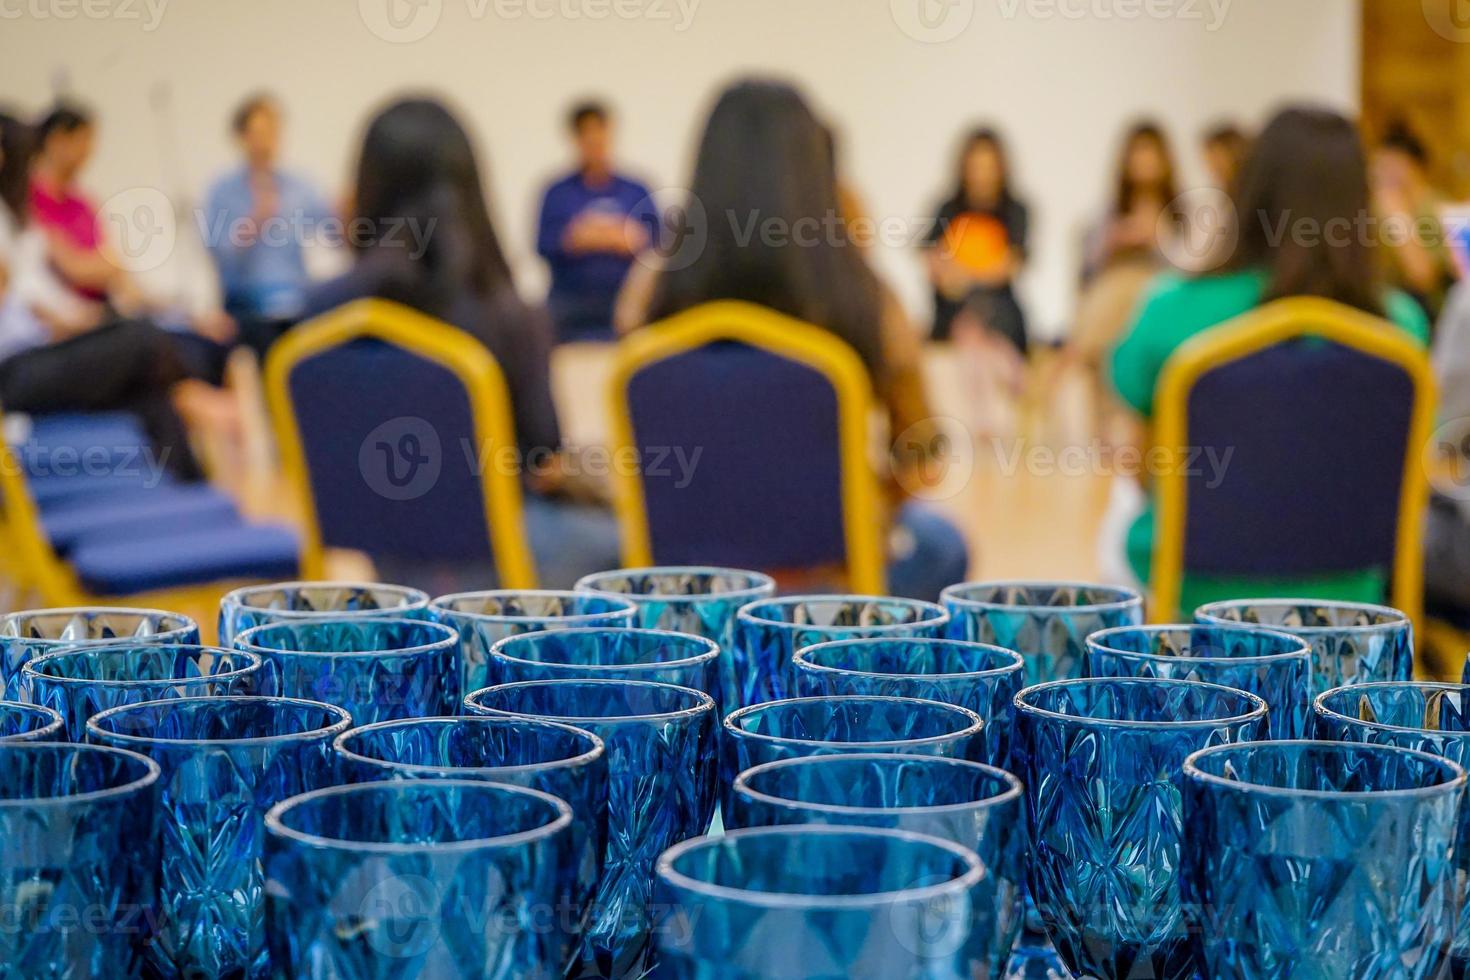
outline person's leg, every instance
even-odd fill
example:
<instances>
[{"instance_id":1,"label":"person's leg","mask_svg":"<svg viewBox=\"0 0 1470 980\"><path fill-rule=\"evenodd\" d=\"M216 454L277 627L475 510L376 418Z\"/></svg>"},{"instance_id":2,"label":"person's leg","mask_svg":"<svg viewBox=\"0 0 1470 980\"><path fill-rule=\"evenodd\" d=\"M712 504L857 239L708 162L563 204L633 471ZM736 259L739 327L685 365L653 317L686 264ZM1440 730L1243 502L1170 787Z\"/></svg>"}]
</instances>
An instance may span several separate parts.
<instances>
[{"instance_id":1,"label":"person's leg","mask_svg":"<svg viewBox=\"0 0 1470 980\"><path fill-rule=\"evenodd\" d=\"M617 522L610 511L598 506L547 498L527 492L524 504L525 522L541 588L570 589L578 579L591 573L619 568L622 563Z\"/></svg>"},{"instance_id":2,"label":"person's leg","mask_svg":"<svg viewBox=\"0 0 1470 980\"><path fill-rule=\"evenodd\" d=\"M1426 598L1431 602L1470 612L1470 524L1466 523L1454 501L1435 495L1426 518L1424 568Z\"/></svg>"},{"instance_id":3,"label":"person's leg","mask_svg":"<svg viewBox=\"0 0 1470 980\"><path fill-rule=\"evenodd\" d=\"M931 507L915 501L908 501L901 507L890 535L890 559L887 571L889 595L936 602L943 587L965 581L969 565L969 551L962 533L949 519Z\"/></svg>"}]
</instances>

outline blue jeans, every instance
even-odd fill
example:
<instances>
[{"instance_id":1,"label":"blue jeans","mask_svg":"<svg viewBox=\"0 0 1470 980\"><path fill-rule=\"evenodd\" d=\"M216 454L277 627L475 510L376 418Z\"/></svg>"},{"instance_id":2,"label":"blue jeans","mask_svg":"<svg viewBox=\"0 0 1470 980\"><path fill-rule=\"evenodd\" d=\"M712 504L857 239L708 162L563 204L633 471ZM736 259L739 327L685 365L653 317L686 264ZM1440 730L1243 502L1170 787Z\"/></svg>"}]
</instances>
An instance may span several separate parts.
<instances>
[{"instance_id":1,"label":"blue jeans","mask_svg":"<svg viewBox=\"0 0 1470 980\"><path fill-rule=\"evenodd\" d=\"M961 532L948 518L925 504L911 500L902 504L890 533L890 556L887 572L889 595L936 602L943 587L966 581L969 564L969 549Z\"/></svg>"}]
</instances>

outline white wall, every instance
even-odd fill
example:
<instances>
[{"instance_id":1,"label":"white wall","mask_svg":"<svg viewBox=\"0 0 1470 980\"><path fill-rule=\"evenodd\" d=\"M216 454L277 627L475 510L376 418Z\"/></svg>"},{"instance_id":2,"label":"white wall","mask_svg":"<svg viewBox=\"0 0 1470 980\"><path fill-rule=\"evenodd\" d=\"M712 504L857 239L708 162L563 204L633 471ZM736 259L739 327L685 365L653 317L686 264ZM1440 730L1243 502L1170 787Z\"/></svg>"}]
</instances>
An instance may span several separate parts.
<instances>
[{"instance_id":1,"label":"white wall","mask_svg":"<svg viewBox=\"0 0 1470 980\"><path fill-rule=\"evenodd\" d=\"M842 133L846 170L876 217L919 226L950 176L955 135L974 120L995 120L1010 134L1018 181L1035 206L1034 261L1024 286L1040 330L1060 327L1071 305L1077 228L1104 200L1117 131L1139 111L1159 115L1177 137L1188 177L1196 176L1199 129L1223 114L1254 121L1283 99L1315 98L1348 108L1357 101L1357 0L479 0L0 0L0 100L30 111L42 108L60 86L97 108L102 121L99 152L86 181L99 198L139 186L196 196L231 156L226 113L246 90L266 87L281 94L289 110L289 161L338 193L344 189L357 133L371 106L403 88L446 93L465 111L482 146L505 238L528 291L544 282L530 245L537 190L565 158L561 115L572 98L591 92L603 93L621 112L621 149L627 166L658 188L683 184L698 123L718 85L743 71L776 72L800 81ZM926 307L926 292L913 248L882 248L878 261L917 313ZM151 277L158 287L199 292L205 269L182 248ZM428 30L418 41L386 41L373 31L401 38ZM387 11L408 26L395 36Z\"/></svg>"}]
</instances>

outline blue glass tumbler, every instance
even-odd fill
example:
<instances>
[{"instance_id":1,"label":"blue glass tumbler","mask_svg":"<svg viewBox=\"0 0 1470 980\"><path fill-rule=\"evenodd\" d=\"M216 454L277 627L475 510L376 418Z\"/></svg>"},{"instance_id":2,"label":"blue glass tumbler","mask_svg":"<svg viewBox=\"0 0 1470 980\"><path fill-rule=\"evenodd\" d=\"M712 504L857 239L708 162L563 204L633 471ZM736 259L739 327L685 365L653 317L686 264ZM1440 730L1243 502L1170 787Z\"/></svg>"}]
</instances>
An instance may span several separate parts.
<instances>
[{"instance_id":1,"label":"blue glass tumbler","mask_svg":"<svg viewBox=\"0 0 1470 980\"><path fill-rule=\"evenodd\" d=\"M65 738L65 723L60 713L49 707L12 701L0 701L0 742L27 741L57 741Z\"/></svg>"},{"instance_id":2,"label":"blue glass tumbler","mask_svg":"<svg viewBox=\"0 0 1470 980\"><path fill-rule=\"evenodd\" d=\"M112 642L195 644L201 642L197 623L185 616L167 611L116 607L79 607L23 611L0 615L0 682L8 687L29 659L66 648Z\"/></svg>"},{"instance_id":3,"label":"blue glass tumbler","mask_svg":"<svg viewBox=\"0 0 1470 980\"><path fill-rule=\"evenodd\" d=\"M660 630L603 627L555 630L521 634L501 640L492 647L491 673L496 683L513 683L518 681L586 678L638 680L693 688L709 694L719 703L719 663L721 650L714 641L694 635Z\"/></svg>"},{"instance_id":4,"label":"blue glass tumbler","mask_svg":"<svg viewBox=\"0 0 1470 980\"><path fill-rule=\"evenodd\" d=\"M252 627L274 623L316 619L371 618L397 618L418 619L429 618L428 606L430 597L422 591L401 586L377 583L331 582L289 582L243 587L229 592L221 599L218 632L221 645L230 645L238 634Z\"/></svg>"}]
</instances>

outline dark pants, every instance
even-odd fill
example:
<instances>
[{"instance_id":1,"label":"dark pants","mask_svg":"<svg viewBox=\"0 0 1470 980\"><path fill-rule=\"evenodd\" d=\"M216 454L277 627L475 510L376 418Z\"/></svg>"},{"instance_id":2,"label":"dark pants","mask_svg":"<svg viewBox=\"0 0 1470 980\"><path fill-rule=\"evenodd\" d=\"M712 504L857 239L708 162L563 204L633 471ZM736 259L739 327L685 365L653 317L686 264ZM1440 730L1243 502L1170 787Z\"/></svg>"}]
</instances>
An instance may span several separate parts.
<instances>
[{"instance_id":1,"label":"dark pants","mask_svg":"<svg viewBox=\"0 0 1470 980\"><path fill-rule=\"evenodd\" d=\"M173 474L188 481L202 479L202 472L188 445L187 432L170 399L170 387L189 376L180 360L169 334L145 321L119 320L68 340L23 352L0 363L0 402L6 410L33 414L74 411L127 411L140 418L161 464Z\"/></svg>"},{"instance_id":2,"label":"dark pants","mask_svg":"<svg viewBox=\"0 0 1470 980\"><path fill-rule=\"evenodd\" d=\"M1426 599L1430 605L1470 616L1470 524L1464 520L1454 500L1435 493L1431 501L1426 523L1425 544L1425 583Z\"/></svg>"}]
</instances>

